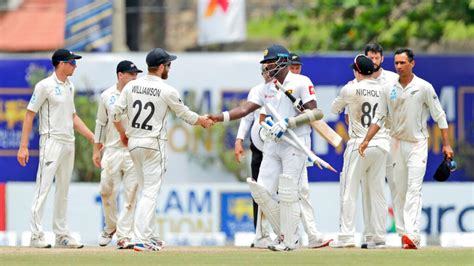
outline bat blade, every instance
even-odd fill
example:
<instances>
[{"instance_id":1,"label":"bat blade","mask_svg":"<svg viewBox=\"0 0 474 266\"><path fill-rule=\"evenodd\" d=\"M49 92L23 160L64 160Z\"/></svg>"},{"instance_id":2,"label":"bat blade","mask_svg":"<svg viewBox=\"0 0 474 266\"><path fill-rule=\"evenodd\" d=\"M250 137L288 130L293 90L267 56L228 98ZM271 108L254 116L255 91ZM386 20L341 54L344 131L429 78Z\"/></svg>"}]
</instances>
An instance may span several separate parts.
<instances>
[{"instance_id":1,"label":"bat blade","mask_svg":"<svg viewBox=\"0 0 474 266\"><path fill-rule=\"evenodd\" d=\"M329 143L334 147L338 147L341 143L342 141L342 137L338 134L323 120L318 120L310 123L313 128Z\"/></svg>"}]
</instances>

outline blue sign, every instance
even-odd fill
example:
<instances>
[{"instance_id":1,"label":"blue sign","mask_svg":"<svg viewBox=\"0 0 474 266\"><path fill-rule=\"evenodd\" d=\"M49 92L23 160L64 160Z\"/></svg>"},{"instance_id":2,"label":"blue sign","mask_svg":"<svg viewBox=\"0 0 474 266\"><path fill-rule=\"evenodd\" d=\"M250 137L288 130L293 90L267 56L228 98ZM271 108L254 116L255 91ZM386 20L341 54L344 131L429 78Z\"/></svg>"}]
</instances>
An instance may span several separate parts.
<instances>
[{"instance_id":1,"label":"blue sign","mask_svg":"<svg viewBox=\"0 0 474 266\"><path fill-rule=\"evenodd\" d=\"M222 192L220 196L221 207L220 212L220 217L221 221L220 226L220 231L225 233L228 240L234 239L235 232L254 232L253 215L253 206L251 194L248 192Z\"/></svg>"}]
</instances>

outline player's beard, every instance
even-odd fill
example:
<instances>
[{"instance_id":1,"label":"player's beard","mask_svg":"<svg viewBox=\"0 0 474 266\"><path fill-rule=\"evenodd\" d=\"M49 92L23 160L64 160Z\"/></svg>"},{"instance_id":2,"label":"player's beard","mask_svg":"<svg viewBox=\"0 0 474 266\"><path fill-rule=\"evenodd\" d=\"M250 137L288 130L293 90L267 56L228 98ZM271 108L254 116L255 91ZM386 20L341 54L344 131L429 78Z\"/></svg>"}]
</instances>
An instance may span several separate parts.
<instances>
[{"instance_id":1,"label":"player's beard","mask_svg":"<svg viewBox=\"0 0 474 266\"><path fill-rule=\"evenodd\" d=\"M374 72L377 72L381 67L381 65L374 64Z\"/></svg>"},{"instance_id":2,"label":"player's beard","mask_svg":"<svg viewBox=\"0 0 474 266\"><path fill-rule=\"evenodd\" d=\"M165 67L161 75L161 77L164 81L165 80L168 78L169 68L167 67Z\"/></svg>"}]
</instances>

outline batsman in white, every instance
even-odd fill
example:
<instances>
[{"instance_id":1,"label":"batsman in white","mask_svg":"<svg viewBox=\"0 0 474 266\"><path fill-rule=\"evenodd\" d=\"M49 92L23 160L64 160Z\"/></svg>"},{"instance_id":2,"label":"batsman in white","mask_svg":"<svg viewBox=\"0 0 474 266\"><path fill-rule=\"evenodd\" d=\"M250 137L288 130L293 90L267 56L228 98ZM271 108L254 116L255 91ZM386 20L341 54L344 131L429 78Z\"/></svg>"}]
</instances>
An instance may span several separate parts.
<instances>
[{"instance_id":1,"label":"batsman in white","mask_svg":"<svg viewBox=\"0 0 474 266\"><path fill-rule=\"evenodd\" d=\"M280 243L271 246L271 250L282 251L288 251L296 248L298 244L298 225L302 216L307 218L302 220L309 238L309 248L317 248L327 246L329 241L324 239L316 228L313 211L309 198L308 182L306 168L307 155L299 149L279 140L287 129L287 123L285 119L274 124L270 131L270 140L264 141L263 158L257 182L247 179L253 197L279 237ZM280 45L273 45L265 50L263 60L259 63L263 64L269 76L278 80L287 89L291 89L293 95L301 99L307 109L316 109L316 101L314 87L309 78L301 75L292 74L289 70L290 59L288 50ZM274 85L270 83L263 87L243 105L225 112L211 116L214 121L225 123L242 117L269 103L278 110L283 117L293 117L299 114L290 99L281 91L276 89ZM294 129L301 142L310 147L310 135L311 129L308 123ZM278 202L276 200L278 191Z\"/></svg>"},{"instance_id":2,"label":"batsman in white","mask_svg":"<svg viewBox=\"0 0 474 266\"><path fill-rule=\"evenodd\" d=\"M163 242L158 239L155 220L157 199L166 169L167 154L166 150L167 132L166 125L168 112L172 111L180 118L192 125L200 125L207 128L214 122L205 116L200 116L184 105L177 90L164 82L168 77L171 64L177 57L169 54L161 48L156 48L148 53L146 60L148 67L148 75L129 82L122 91L118 100L113 109L114 122L121 135L128 137L128 146L136 171L141 195L138 200L134 224L135 242L134 249L138 251L159 251L163 246ZM127 115L129 119L125 132L119 128L123 113Z\"/></svg>"},{"instance_id":3,"label":"batsman in white","mask_svg":"<svg viewBox=\"0 0 474 266\"><path fill-rule=\"evenodd\" d=\"M117 234L117 246L121 249L132 248L131 240L133 236L133 223L136 204L136 194L138 187L137 176L130 153L125 145L120 141L127 136L120 136L113 123L112 108L124 87L128 82L137 78L137 74L143 72L132 62L125 60L119 63L116 69L117 79L117 83L110 87L101 94L97 115L95 131L95 142L93 154L93 161L96 166L101 168L100 192L105 221L105 227L98 240L99 246L105 246L110 243L115 233ZM123 205L122 210L118 219L117 202L117 198L121 183L123 186ZM121 122L120 126L124 127L128 121L125 117ZM101 147L104 146L103 156L101 156Z\"/></svg>"},{"instance_id":4,"label":"batsman in white","mask_svg":"<svg viewBox=\"0 0 474 266\"><path fill-rule=\"evenodd\" d=\"M433 86L426 81L414 75L413 70L415 63L413 51L407 48L400 48L395 53L394 62L396 70L399 75L399 81L390 87L384 87L375 116L364 140L359 147L359 154L364 155L369 143L384 123L385 118L391 118L390 134L392 138L390 150L392 155L393 165L393 185L395 186L394 207L400 211L401 217L396 227L402 234L402 248L407 249L416 249L420 247L421 210L422 206L421 192L423 179L426 169L428 146L428 138L427 121L429 112L437 123L442 135L442 151L446 158L452 158L454 154L449 142L446 115L442 108Z\"/></svg>"},{"instance_id":5,"label":"batsman in white","mask_svg":"<svg viewBox=\"0 0 474 266\"><path fill-rule=\"evenodd\" d=\"M22 134L20 146L17 157L19 163L24 166L28 163L29 157L28 145L34 117L39 112L39 124L40 144L39 165L37 173L35 190L33 196L31 227L31 237L30 246L40 248L48 248L52 246L45 242L43 229L41 221L44 209L44 205L54 179L56 186L54 203L53 230L56 236L55 241L55 247L72 248L82 248L83 246L70 236L66 218L69 186L73 170L75 150L74 142L75 140L74 129L84 136L93 144L94 136L76 113L74 102L75 87L68 77L73 75L76 68L76 60L82 58L65 49L59 49L54 52L52 59L54 70L53 74L37 83L27 108Z\"/></svg>"},{"instance_id":6,"label":"batsman in white","mask_svg":"<svg viewBox=\"0 0 474 266\"><path fill-rule=\"evenodd\" d=\"M340 233L337 241L332 242L330 246L335 248L354 247L355 220L356 202L360 184L368 188L362 191L363 198L372 200L363 206L365 227L373 229L370 233L370 240L366 240L369 248L379 248L385 246L385 226L387 210L384 192L386 156L389 151L389 138L385 128L381 129L369 144L369 148L365 157L359 156L357 149L365 136L373 118L374 111L377 107L381 93L382 86L370 76L374 73L374 63L366 56L361 54L356 56L352 66L357 82L347 84L341 90L339 95L332 104L332 112L337 114L342 113L345 109L349 118L349 138L344 155L344 164L340 179ZM370 208L370 212L365 208Z\"/></svg>"}]
</instances>

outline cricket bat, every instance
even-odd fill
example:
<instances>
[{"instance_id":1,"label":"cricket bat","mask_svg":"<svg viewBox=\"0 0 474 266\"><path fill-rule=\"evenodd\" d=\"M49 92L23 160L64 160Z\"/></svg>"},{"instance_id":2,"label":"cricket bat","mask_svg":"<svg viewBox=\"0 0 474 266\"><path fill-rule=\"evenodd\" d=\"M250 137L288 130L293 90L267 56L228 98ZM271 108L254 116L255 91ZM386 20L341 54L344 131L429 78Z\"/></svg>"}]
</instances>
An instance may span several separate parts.
<instances>
[{"instance_id":1,"label":"cricket bat","mask_svg":"<svg viewBox=\"0 0 474 266\"><path fill-rule=\"evenodd\" d=\"M320 135L330 144L335 147L338 147L342 141L342 137L335 132L324 120L317 120L319 121L314 121L309 124L318 132L319 136ZM290 92L286 91L278 80L274 79L274 83L277 89L282 91L293 103L295 107L298 111L303 112L305 108L303 106L301 102L296 102L297 100Z\"/></svg>"}]
</instances>

